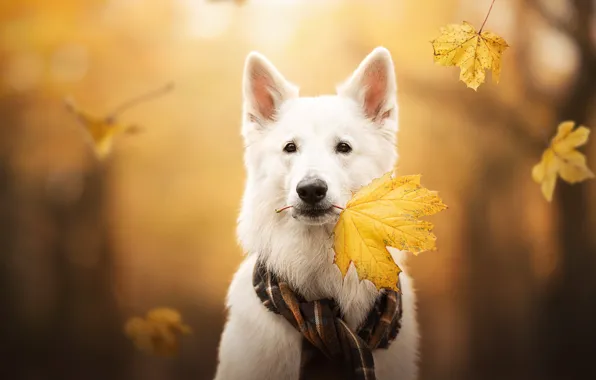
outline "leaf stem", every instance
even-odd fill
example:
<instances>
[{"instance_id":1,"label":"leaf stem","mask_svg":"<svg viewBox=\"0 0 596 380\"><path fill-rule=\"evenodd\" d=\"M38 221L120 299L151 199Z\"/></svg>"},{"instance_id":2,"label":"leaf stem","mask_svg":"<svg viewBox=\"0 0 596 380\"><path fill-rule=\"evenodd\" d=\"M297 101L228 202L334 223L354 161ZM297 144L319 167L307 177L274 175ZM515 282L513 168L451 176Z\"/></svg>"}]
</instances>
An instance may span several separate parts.
<instances>
[{"instance_id":1,"label":"leaf stem","mask_svg":"<svg viewBox=\"0 0 596 380\"><path fill-rule=\"evenodd\" d=\"M491 13L493 6L495 2L495 0L493 0L491 4L487 14L481 27L478 33L480 34L482 31L487 21L489 16Z\"/></svg>"},{"instance_id":2,"label":"leaf stem","mask_svg":"<svg viewBox=\"0 0 596 380\"><path fill-rule=\"evenodd\" d=\"M280 213L285 210L294 207L290 205L287 206L283 207L279 209L275 209L276 214L277 213Z\"/></svg>"}]
</instances>

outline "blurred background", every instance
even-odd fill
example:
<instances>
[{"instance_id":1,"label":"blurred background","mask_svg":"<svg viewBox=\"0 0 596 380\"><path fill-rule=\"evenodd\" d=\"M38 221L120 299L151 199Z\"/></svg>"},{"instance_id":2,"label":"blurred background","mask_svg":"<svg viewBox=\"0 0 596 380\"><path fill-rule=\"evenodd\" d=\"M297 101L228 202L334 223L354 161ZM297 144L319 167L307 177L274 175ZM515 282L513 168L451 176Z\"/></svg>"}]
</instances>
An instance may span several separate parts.
<instances>
[{"instance_id":1,"label":"blurred background","mask_svg":"<svg viewBox=\"0 0 596 380\"><path fill-rule=\"evenodd\" d=\"M439 191L449 210L433 217L439 250L422 254L409 261L418 287L422 345L421 379L596 379L593 355L596 351L596 187L594 181L572 186L559 182L552 205L547 203L529 174L559 122L568 119L596 127L596 2L589 0L497 0L485 28L504 37L511 47L504 54L500 85L488 81L475 93L458 80L459 69L434 66L430 41L444 24L466 21L480 27L491 0L233 1L171 0L1 0L0 5L0 354L0 377L7 379L210 379L214 375L218 342L225 318L224 299L229 282L243 255L235 240L235 224L244 183L243 144L240 135L242 62L251 49L264 53L289 80L300 85L302 95L330 94L376 45L390 48L396 65L400 107L400 174L422 173L424 186ZM178 309L195 333L182 339L179 355L171 358L151 357L137 351L122 331L125 321L160 305ZM104 117L124 101L174 81L174 91L127 111L118 121L141 126L143 134L116 136L112 153L103 163L97 160L78 121L64 107L63 98L70 95L83 110ZM593 137L584 150L592 169L596 168L596 143Z\"/></svg>"}]
</instances>

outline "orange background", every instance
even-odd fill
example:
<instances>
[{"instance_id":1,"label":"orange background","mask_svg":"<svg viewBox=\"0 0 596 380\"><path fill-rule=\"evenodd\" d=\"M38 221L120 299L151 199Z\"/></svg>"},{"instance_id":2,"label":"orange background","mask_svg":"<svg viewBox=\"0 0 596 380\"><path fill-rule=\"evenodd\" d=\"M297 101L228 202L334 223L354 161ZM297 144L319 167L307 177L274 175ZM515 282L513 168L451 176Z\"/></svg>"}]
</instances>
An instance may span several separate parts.
<instances>
[{"instance_id":1,"label":"orange background","mask_svg":"<svg viewBox=\"0 0 596 380\"><path fill-rule=\"evenodd\" d=\"M497 0L485 28L503 36L511 46L504 54L500 85L488 81L475 92L458 81L459 69L434 66L430 41L444 24L467 21L479 27L490 5L490 0L340 1L63 0L12 0L0 2L0 193L3 304L8 322L2 328L16 378L210 379L214 373L217 346L224 319L224 299L229 280L243 257L235 239L235 224L244 183L243 146L239 133L241 114L241 79L244 57L253 49L265 54L289 80L299 85L303 96L331 93L375 46L382 45L392 51L398 80L400 111L400 174L423 173L423 185L437 190L450 209L433 218L439 251L424 253L410 261L418 289L422 344L421 379L571 379L593 370L590 361L596 341L596 278L596 210L594 181L574 186L558 183L553 204L546 203L529 174L560 120L571 119L594 126L596 121L595 11L588 0L547 1L544 12L537 11L533 0ZM159 305L177 308L196 333L182 340L179 355L168 360L137 353L121 331L125 320ZM96 161L79 125L62 103L70 95L82 109L98 116L107 115L121 102L174 81L174 91L127 111L118 121L143 127L143 134L117 136L112 154L103 164ZM596 147L593 139L585 148L589 166L596 168Z\"/></svg>"}]
</instances>

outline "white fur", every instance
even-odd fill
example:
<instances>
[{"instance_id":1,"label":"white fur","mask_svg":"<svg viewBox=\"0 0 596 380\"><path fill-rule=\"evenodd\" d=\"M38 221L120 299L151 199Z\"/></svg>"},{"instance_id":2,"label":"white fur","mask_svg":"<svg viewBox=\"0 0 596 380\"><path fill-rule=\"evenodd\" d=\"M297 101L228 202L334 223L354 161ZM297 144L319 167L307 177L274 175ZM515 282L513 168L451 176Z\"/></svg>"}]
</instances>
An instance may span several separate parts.
<instances>
[{"instance_id":1,"label":"white fur","mask_svg":"<svg viewBox=\"0 0 596 380\"><path fill-rule=\"evenodd\" d=\"M269 311L262 305L253 288L252 273L257 258L264 260L269 269L286 279L295 290L309 299L334 298L346 316L346 321L353 330L365 319L378 293L372 283L359 281L352 264L344 280L334 261L332 230L337 218L337 212L314 221L299 215L293 208L278 214L273 211L287 205L297 206L300 201L296 193L296 184L306 176L318 176L328 183L327 197L331 203L344 207L354 191L393 168L397 159L396 145L397 117L396 84L393 65L389 52L383 48L376 48L360 65L351 77L339 87L337 95L308 98L299 98L297 87L286 81L267 59L257 53L251 53L246 60L244 79L244 115L242 133L245 140L245 162L247 170L247 181L238 226L239 241L248 255L235 275L228 293L228 319L221 339L216 380L298 379L302 336L284 318ZM404 265L405 253L390 249L395 260L404 271L400 274L403 305L402 326L397 338L388 349L373 350L377 380L412 380L418 378L418 329L415 306L415 295L411 280ZM339 154L334 149L339 140L349 143L354 150L349 154ZM297 153L289 154L282 150L288 141L294 141L298 148Z\"/></svg>"}]
</instances>

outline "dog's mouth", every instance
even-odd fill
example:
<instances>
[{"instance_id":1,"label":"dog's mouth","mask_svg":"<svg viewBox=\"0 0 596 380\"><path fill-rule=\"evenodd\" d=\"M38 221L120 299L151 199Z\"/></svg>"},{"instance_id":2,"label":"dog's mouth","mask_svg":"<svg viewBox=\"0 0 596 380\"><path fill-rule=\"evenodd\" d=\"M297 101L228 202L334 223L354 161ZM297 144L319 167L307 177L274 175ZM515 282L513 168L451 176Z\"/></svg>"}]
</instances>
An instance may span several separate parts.
<instances>
[{"instance_id":1,"label":"dog's mouth","mask_svg":"<svg viewBox=\"0 0 596 380\"><path fill-rule=\"evenodd\" d=\"M319 218L328 214L334 213L333 212L333 206L326 208L317 208L313 207L305 208L294 208L294 214L299 216L311 218Z\"/></svg>"},{"instance_id":2,"label":"dog's mouth","mask_svg":"<svg viewBox=\"0 0 596 380\"><path fill-rule=\"evenodd\" d=\"M304 204L290 205L274 210L278 213L289 211L294 219L312 225L319 225L328 223L336 220L340 213L344 208L335 204L327 203L313 206Z\"/></svg>"},{"instance_id":3,"label":"dog's mouth","mask_svg":"<svg viewBox=\"0 0 596 380\"><path fill-rule=\"evenodd\" d=\"M332 222L336 220L341 210L337 206L328 204L330 205L312 206L306 206L302 205L293 207L292 212L292 217L301 222L311 225L320 225Z\"/></svg>"}]
</instances>

